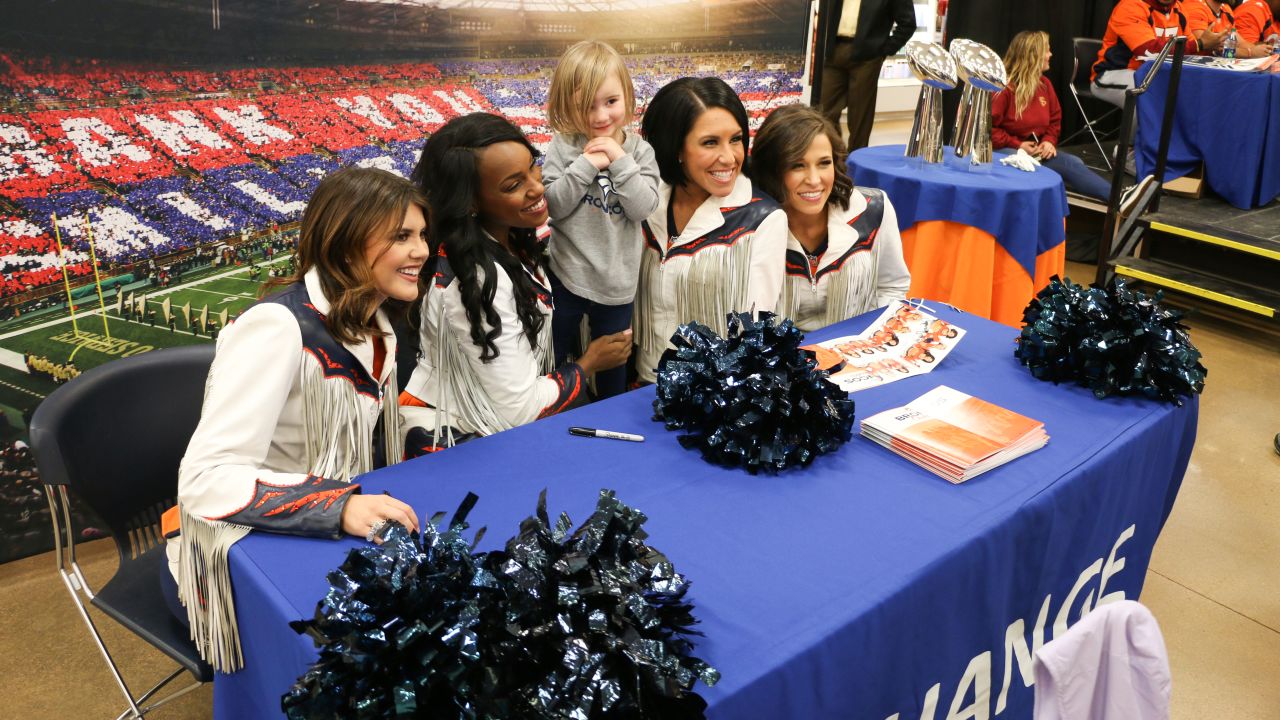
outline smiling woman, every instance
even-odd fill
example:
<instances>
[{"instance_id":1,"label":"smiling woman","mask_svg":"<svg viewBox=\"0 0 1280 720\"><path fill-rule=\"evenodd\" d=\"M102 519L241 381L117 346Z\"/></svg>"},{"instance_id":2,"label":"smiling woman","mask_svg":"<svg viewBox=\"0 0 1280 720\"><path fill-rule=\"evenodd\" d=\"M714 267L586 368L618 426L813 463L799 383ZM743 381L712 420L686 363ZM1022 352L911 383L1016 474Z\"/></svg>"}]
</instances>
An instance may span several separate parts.
<instances>
[{"instance_id":1,"label":"smiling woman","mask_svg":"<svg viewBox=\"0 0 1280 720\"><path fill-rule=\"evenodd\" d=\"M747 114L740 99L724 81L712 77L698 78L686 77L673 81L658 91L644 114L642 131L654 150L661 178L658 207L642 224L645 243L634 320L638 349L636 369L640 381L654 383L659 360L677 326L694 320L725 334L727 313L774 310L782 286L787 234L786 215L774 200L754 186L746 176L749 136Z\"/></svg>"},{"instance_id":2,"label":"smiling woman","mask_svg":"<svg viewBox=\"0 0 1280 720\"><path fill-rule=\"evenodd\" d=\"M621 334L593 341L577 361L554 369L551 337L551 291L546 275L546 250L537 233L547 220L547 207L536 150L516 127L500 116L476 113L452 120L427 140L413 178L425 190L432 212L436 252L426 272L434 281L420 307L419 333L422 352L400 401L410 430L405 442L411 457L451 445L472 434L488 435L560 412L585 398L585 375L623 364L630 352L630 336Z\"/></svg>"},{"instance_id":3,"label":"smiling woman","mask_svg":"<svg viewBox=\"0 0 1280 720\"><path fill-rule=\"evenodd\" d=\"M278 283L286 288L250 307L219 336L199 423L180 466L177 509L166 515L164 524L173 575L163 574L165 595L176 615L189 623L209 662L224 672L239 666L238 637L226 611L231 602L226 553L250 528L290 534L337 538L344 533L376 540L376 531L390 521L416 529L419 523L411 507L386 495L362 495L352 479L374 469L378 456L395 463L402 455L395 389L395 338L385 308L403 309L418 296L418 274L428 256L426 200L410 182L378 169L348 168L331 173L320 183L304 211L297 252L298 275ZM381 418L385 431L381 453L374 449L374 428Z\"/></svg>"},{"instance_id":4,"label":"smiling woman","mask_svg":"<svg viewBox=\"0 0 1280 720\"><path fill-rule=\"evenodd\" d=\"M904 259L896 215L887 195L879 189L855 187L845 171L845 154L841 136L829 120L811 108L793 104L773 111L757 133L752 174L758 185L781 201L788 220L788 241L785 265L786 277L778 312L791 318L804 331L814 330L905 298L911 279Z\"/></svg>"},{"instance_id":5,"label":"smiling woman","mask_svg":"<svg viewBox=\"0 0 1280 720\"><path fill-rule=\"evenodd\" d=\"M392 224L383 232L370 235L365 245L365 258L371 269L374 284L382 299L393 299L404 302L412 302L419 297L418 283L420 271L425 260L426 236L426 224L425 213L421 207L412 205L407 208L402 222Z\"/></svg>"}]
</instances>

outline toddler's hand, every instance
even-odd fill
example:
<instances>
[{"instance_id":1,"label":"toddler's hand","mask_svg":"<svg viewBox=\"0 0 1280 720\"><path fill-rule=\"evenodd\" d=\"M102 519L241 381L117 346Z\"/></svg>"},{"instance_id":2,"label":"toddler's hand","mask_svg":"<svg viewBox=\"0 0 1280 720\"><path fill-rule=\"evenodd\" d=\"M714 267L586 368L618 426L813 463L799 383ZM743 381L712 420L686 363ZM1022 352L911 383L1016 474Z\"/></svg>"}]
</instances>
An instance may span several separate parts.
<instances>
[{"instance_id":1,"label":"toddler's hand","mask_svg":"<svg viewBox=\"0 0 1280 720\"><path fill-rule=\"evenodd\" d=\"M611 161L607 155L601 151L588 152L584 150L583 156L588 159L598 172L606 169L610 166Z\"/></svg>"},{"instance_id":2,"label":"toddler's hand","mask_svg":"<svg viewBox=\"0 0 1280 720\"><path fill-rule=\"evenodd\" d=\"M596 137L587 142L584 148L584 153L602 153L607 156L609 163L612 163L625 154L623 148L611 137Z\"/></svg>"}]
</instances>

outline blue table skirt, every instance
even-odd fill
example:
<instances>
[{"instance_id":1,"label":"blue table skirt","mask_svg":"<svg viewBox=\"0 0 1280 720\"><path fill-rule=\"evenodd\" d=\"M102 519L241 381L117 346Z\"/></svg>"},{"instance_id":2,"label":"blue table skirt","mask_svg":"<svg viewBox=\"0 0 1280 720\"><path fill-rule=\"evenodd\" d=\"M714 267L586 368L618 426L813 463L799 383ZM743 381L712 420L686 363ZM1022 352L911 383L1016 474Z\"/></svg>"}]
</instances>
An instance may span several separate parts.
<instances>
[{"instance_id":1,"label":"blue table skirt","mask_svg":"<svg viewBox=\"0 0 1280 720\"><path fill-rule=\"evenodd\" d=\"M692 582L691 597L706 634L695 651L724 673L717 687L697 687L710 704L709 717L719 720L758 718L940 720L980 698L994 718L1031 718L1030 657L1021 651L1059 633L1103 596L1137 598L1153 546L1176 495L1195 439L1198 403L1179 408L1140 399L1097 400L1084 389L1034 381L1012 358L1014 330L983 319L939 308L939 316L969 330L965 339L934 372L856 394L858 418L904 403L943 383L1044 421L1053 440L1043 449L961 485L951 485L860 437L805 469L761 477L708 465L651 418L651 387L364 477L366 493L387 490L414 505L420 518L455 508L469 489L481 495L470 520L489 529L481 548L498 548L534 510L539 490L547 487L551 514L567 510L576 524L588 517L600 488L615 488L623 501L648 513L650 538ZM293 634L285 621L309 616L327 588L325 577L360 540L329 541L254 533L231 550L231 566L247 669L215 679L215 715L219 718L280 717L279 698L315 657L310 640ZM645 443L576 438L566 432L574 424L645 434ZM816 342L864 329L873 313L809 335Z\"/></svg>"},{"instance_id":2,"label":"blue table skirt","mask_svg":"<svg viewBox=\"0 0 1280 720\"><path fill-rule=\"evenodd\" d=\"M1036 257L1064 242L1063 220L1069 212L1063 181L1057 173L1043 168L1029 173L996 162L973 169L966 158L956 158L951 147L944 148L944 163L926 164L918 158L903 158L904 145L885 145L860 149L850 154L847 161L849 174L857 185L875 187L885 190L897 213L900 230L905 230L922 221L951 221L979 228L992 235L1011 256L1034 278Z\"/></svg>"},{"instance_id":3,"label":"blue table skirt","mask_svg":"<svg viewBox=\"0 0 1280 720\"><path fill-rule=\"evenodd\" d=\"M1164 178L1166 182L1188 174L1204 163L1206 184L1229 203L1240 209L1260 208L1280 196L1280 74L1239 72L1184 64L1181 78ZM1168 93L1170 75L1168 66L1153 81L1148 91L1139 97L1137 108L1138 129L1135 144L1137 169L1140 177L1154 173L1165 100ZM1136 73L1136 83L1141 84L1154 65L1148 61Z\"/></svg>"}]
</instances>

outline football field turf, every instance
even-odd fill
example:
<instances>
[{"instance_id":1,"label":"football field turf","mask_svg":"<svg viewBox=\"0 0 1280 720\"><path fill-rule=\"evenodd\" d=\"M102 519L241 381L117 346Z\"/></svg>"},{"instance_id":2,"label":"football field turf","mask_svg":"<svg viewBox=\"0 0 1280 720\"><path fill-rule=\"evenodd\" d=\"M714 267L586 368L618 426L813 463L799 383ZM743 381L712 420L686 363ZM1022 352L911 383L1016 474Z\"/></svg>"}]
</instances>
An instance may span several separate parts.
<instances>
[{"instance_id":1,"label":"football field turf","mask_svg":"<svg viewBox=\"0 0 1280 720\"><path fill-rule=\"evenodd\" d=\"M207 318L223 326L222 313L226 311L228 319L232 319L255 301L263 282L249 279L249 270L243 266L218 270L171 288L146 288L132 291L133 299L144 296L147 311L154 311L154 325L133 315L126 318L116 311L115 293L106 294L106 329L96 294L78 300L75 324L67 312L26 318L0 326L0 352L4 351L5 361L0 364L0 412L7 410L10 419L35 405L56 386L50 379L26 373L21 356L31 353L61 364L73 362L81 372L115 359L144 353L156 349L211 341L208 332L201 329L200 316L207 306ZM165 320L163 304L167 298L176 327L171 331ZM189 308L190 323L184 315L183 306ZM260 277L265 277L267 265L261 265ZM277 258L275 263L283 263L286 258Z\"/></svg>"}]
</instances>

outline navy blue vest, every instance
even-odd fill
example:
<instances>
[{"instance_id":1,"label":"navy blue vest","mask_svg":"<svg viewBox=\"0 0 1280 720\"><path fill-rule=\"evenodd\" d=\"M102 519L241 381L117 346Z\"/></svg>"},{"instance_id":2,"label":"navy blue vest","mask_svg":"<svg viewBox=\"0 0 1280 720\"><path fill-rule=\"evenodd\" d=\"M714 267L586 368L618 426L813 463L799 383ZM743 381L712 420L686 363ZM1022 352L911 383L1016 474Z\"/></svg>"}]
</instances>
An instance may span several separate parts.
<instances>
[{"instance_id":1,"label":"navy blue vest","mask_svg":"<svg viewBox=\"0 0 1280 720\"><path fill-rule=\"evenodd\" d=\"M283 291L258 302L282 305L292 313L299 325L304 351L310 353L319 363L326 379L340 377L351 382L357 392L376 398L380 397L379 385L354 355L332 336L325 324L325 316L311 303L304 283L298 282L290 285Z\"/></svg>"},{"instance_id":2,"label":"navy blue vest","mask_svg":"<svg viewBox=\"0 0 1280 720\"><path fill-rule=\"evenodd\" d=\"M764 193L757 193L746 203L738 207L721 209L724 221L720 227L690 242L671 248L665 257L670 258L685 255L693 255L704 248L716 245L733 245L742 235L754 232L768 215L781 207L778 203ZM661 254L665 240L661 242L657 239L646 219L641 225L646 243Z\"/></svg>"}]
</instances>

